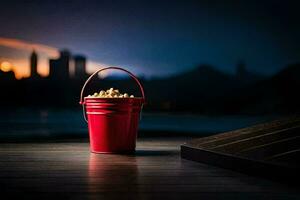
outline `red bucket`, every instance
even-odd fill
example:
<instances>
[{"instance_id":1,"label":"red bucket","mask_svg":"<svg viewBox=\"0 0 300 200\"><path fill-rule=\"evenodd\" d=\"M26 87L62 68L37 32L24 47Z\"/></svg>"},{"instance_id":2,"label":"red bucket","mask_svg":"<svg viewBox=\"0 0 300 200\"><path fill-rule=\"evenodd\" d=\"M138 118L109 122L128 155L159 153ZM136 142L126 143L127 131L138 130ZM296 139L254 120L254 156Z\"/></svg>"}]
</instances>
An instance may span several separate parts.
<instances>
[{"instance_id":1,"label":"red bucket","mask_svg":"<svg viewBox=\"0 0 300 200\"><path fill-rule=\"evenodd\" d=\"M84 117L88 124L90 143L90 150L94 153L132 153L135 151L138 128L138 124L140 117L140 115L145 99L144 91L142 86L138 79L130 72L124 69L117 67L107 67L109 68L104 68L97 71L90 76L85 83L81 91L80 103L82 104ZM86 96L82 102L84 90L87 84L94 76L100 72L109 69L121 70L129 74L137 83L141 91L142 97L126 98L109 98L87 97Z\"/></svg>"}]
</instances>

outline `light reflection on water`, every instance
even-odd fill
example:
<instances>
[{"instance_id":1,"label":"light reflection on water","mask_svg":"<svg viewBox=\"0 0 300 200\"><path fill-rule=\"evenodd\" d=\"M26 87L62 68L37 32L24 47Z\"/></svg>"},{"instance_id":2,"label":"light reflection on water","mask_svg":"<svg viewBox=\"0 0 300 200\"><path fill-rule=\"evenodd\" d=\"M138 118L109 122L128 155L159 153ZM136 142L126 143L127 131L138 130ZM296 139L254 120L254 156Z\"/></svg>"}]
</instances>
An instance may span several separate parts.
<instances>
[{"instance_id":1,"label":"light reflection on water","mask_svg":"<svg viewBox=\"0 0 300 200\"><path fill-rule=\"evenodd\" d=\"M0 115L0 137L10 134L11 135L20 136L33 135L70 134L75 134L82 135L87 134L87 125L83 119L81 109L76 110L52 110L32 111L24 110L6 113ZM140 124L139 129L143 131L170 131L200 133L217 133L245 127L259 123L269 121L276 118L276 116L208 116L188 114L146 113L144 111Z\"/></svg>"}]
</instances>

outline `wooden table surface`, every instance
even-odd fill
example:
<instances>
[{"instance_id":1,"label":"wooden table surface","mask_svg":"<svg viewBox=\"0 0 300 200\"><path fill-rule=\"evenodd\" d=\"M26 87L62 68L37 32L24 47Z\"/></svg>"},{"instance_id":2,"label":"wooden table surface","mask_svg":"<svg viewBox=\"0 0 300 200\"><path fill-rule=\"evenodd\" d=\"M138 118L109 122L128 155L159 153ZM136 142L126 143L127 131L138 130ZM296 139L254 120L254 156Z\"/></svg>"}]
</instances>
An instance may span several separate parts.
<instances>
[{"instance_id":1,"label":"wooden table surface","mask_svg":"<svg viewBox=\"0 0 300 200\"><path fill-rule=\"evenodd\" d=\"M178 137L176 138L143 138L138 140L136 155L125 155L91 154L87 142L60 142L11 144L13 143L0 144L0 190L2 199L9 199L16 197L20 199L30 198L49 199L99 199L103 198L110 199L209 199L300 199L299 188L292 187L260 178L254 177L192 161L181 159L179 150L181 144L189 138Z\"/></svg>"}]
</instances>

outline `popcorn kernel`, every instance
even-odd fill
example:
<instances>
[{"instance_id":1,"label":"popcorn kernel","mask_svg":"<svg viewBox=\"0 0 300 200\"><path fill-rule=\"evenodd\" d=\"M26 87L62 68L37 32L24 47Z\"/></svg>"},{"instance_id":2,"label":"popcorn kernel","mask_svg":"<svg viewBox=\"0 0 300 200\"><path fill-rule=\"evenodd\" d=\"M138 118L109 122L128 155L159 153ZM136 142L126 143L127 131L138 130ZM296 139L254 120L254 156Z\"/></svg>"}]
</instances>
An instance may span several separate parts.
<instances>
[{"instance_id":1,"label":"popcorn kernel","mask_svg":"<svg viewBox=\"0 0 300 200\"><path fill-rule=\"evenodd\" d=\"M107 90L101 90L98 94L96 91L93 95L89 95L86 97L90 97L105 98L134 98L134 95L130 95L127 93L122 94L118 89L111 88Z\"/></svg>"}]
</instances>

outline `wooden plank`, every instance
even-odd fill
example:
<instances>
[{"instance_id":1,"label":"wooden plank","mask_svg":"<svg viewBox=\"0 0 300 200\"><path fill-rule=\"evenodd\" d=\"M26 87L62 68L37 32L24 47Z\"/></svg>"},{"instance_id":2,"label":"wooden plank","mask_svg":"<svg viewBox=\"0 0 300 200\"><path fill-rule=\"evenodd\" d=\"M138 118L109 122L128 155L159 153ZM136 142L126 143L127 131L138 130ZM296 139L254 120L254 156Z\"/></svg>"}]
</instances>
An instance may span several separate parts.
<instances>
[{"instance_id":1,"label":"wooden plank","mask_svg":"<svg viewBox=\"0 0 300 200\"><path fill-rule=\"evenodd\" d=\"M293 117L290 117L272 121L273 122L269 122L248 127L236 130L223 133L216 134L212 136L207 137L198 139L194 139L188 142L190 145L201 148L209 148L239 140L247 138L252 137L266 133L272 132L281 129L290 128L288 127L300 125L300 117L296 116Z\"/></svg>"},{"instance_id":2,"label":"wooden plank","mask_svg":"<svg viewBox=\"0 0 300 200\"><path fill-rule=\"evenodd\" d=\"M300 126L295 126L297 127L292 127L266 133L255 136L250 136L246 138L242 139L238 139L221 145L217 145L213 147L207 149L213 150L226 153L231 153L236 154L234 153L242 151L245 149L272 142L298 136L300 131Z\"/></svg>"},{"instance_id":3,"label":"wooden plank","mask_svg":"<svg viewBox=\"0 0 300 200\"><path fill-rule=\"evenodd\" d=\"M296 149L299 148L300 140L300 136L296 136L296 137L289 138L268 143L247 148L236 153L236 155L243 156L253 159L261 160L265 160L268 158L281 153L291 151Z\"/></svg>"}]
</instances>

